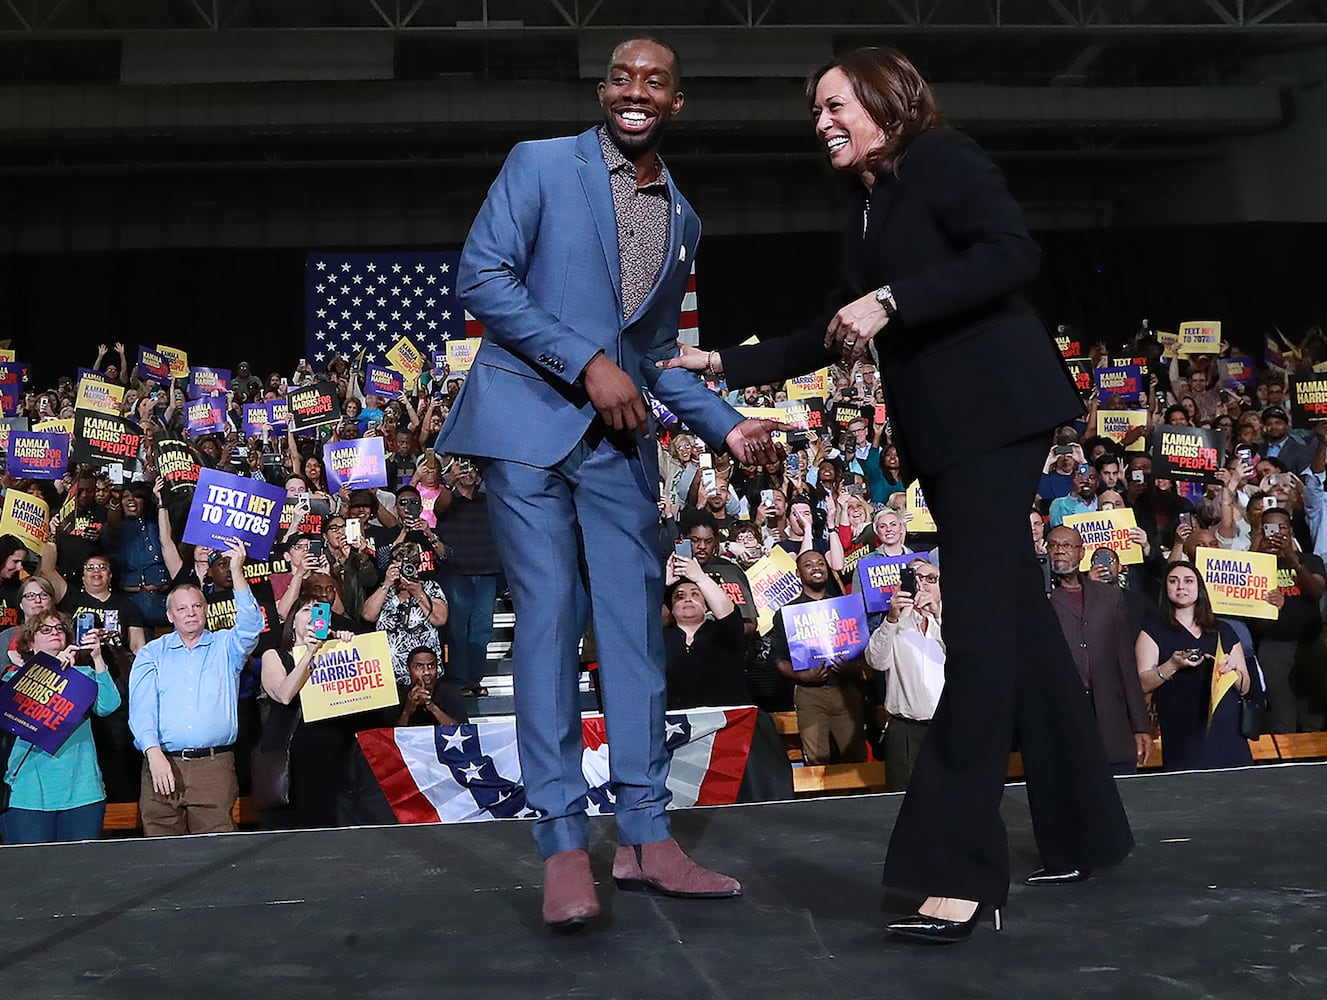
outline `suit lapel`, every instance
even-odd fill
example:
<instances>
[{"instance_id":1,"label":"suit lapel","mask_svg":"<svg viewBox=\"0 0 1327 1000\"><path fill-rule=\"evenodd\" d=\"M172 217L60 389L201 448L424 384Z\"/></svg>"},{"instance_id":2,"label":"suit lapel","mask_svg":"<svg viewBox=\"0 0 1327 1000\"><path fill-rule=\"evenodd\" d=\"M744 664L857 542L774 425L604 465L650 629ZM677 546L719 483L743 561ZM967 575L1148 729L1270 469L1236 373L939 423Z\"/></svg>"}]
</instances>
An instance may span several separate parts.
<instances>
[{"instance_id":1,"label":"suit lapel","mask_svg":"<svg viewBox=\"0 0 1327 1000\"><path fill-rule=\"evenodd\" d=\"M670 201L669 212L669 236L668 249L653 286L642 301L631 320L646 314L653 305L661 287L665 285L674 268L679 264L680 249L683 244L683 218L680 197L673 188L670 177L669 186Z\"/></svg>"},{"instance_id":2,"label":"suit lapel","mask_svg":"<svg viewBox=\"0 0 1327 1000\"><path fill-rule=\"evenodd\" d=\"M578 175L597 232L620 315L622 309L620 262L615 209L607 169L600 146L596 129L592 128L579 136L577 141Z\"/></svg>"}]
</instances>

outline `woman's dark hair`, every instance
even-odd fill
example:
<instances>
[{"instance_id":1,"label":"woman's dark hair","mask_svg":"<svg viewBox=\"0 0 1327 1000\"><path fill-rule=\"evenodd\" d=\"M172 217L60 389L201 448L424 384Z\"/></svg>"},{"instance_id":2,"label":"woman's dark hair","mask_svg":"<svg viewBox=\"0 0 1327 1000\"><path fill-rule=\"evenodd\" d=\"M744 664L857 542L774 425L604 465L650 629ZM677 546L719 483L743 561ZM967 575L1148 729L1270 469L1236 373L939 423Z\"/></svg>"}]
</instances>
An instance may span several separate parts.
<instances>
[{"instance_id":1,"label":"woman's dark hair","mask_svg":"<svg viewBox=\"0 0 1327 1000\"><path fill-rule=\"evenodd\" d=\"M929 85L906 56L892 48L863 47L842 54L818 69L807 79L805 92L808 108L814 107L817 88L823 76L832 69L839 69L851 82L855 95L877 126L889 136L884 146L871 152L870 161L880 171L896 173L908 145L918 134L942 126L944 122Z\"/></svg>"},{"instance_id":2,"label":"woman's dark hair","mask_svg":"<svg viewBox=\"0 0 1327 1000\"><path fill-rule=\"evenodd\" d=\"M309 596L301 596L285 621L282 632L282 649L288 652L294 647L294 622L298 612L308 607L315 602L316 598Z\"/></svg>"},{"instance_id":3,"label":"woman's dark hair","mask_svg":"<svg viewBox=\"0 0 1327 1000\"><path fill-rule=\"evenodd\" d=\"M21 551L25 551L25 545L17 536L6 534L0 537L0 565L7 561L15 552Z\"/></svg>"},{"instance_id":4,"label":"woman's dark hair","mask_svg":"<svg viewBox=\"0 0 1327 1000\"><path fill-rule=\"evenodd\" d=\"M1204 580L1194 564L1186 560L1179 560L1167 567L1158 603L1159 616L1171 627L1179 627L1174 608L1170 601L1166 581L1172 573L1179 569L1186 569L1193 573L1197 579L1198 593L1194 608L1194 622L1204 633L1216 630L1217 621L1212 609L1207 589Z\"/></svg>"},{"instance_id":5,"label":"woman's dark hair","mask_svg":"<svg viewBox=\"0 0 1327 1000\"><path fill-rule=\"evenodd\" d=\"M155 517L157 506L153 490L147 483L139 482L134 482L124 486L124 492L138 498L143 504L142 518L150 524Z\"/></svg>"},{"instance_id":6,"label":"woman's dark hair","mask_svg":"<svg viewBox=\"0 0 1327 1000\"><path fill-rule=\"evenodd\" d=\"M1189 417L1189 412L1178 402L1167 407L1163 416L1163 423L1169 424L1171 415L1174 413L1182 414L1187 421Z\"/></svg>"}]
</instances>

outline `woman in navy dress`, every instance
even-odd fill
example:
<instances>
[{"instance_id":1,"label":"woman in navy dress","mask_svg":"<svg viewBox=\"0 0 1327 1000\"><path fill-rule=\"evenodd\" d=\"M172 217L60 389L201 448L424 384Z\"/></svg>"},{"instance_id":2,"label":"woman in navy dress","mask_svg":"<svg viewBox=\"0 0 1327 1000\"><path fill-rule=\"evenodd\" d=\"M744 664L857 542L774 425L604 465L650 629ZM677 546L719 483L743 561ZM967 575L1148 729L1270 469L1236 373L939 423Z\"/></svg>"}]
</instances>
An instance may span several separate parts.
<instances>
[{"instance_id":1,"label":"woman in navy dress","mask_svg":"<svg viewBox=\"0 0 1327 1000\"><path fill-rule=\"evenodd\" d=\"M1215 618L1204 582L1190 562L1176 562L1168 570L1157 617L1146 623L1135 644L1136 661L1143 691L1152 693L1160 728L1165 770L1174 771L1247 765L1253 763L1248 743L1240 733L1240 698L1230 691L1221 698L1209 723L1212 671L1237 672L1235 691L1242 696L1261 697L1261 691L1253 682L1239 641L1230 625ZM1219 667L1215 661L1219 643L1224 655Z\"/></svg>"}]
</instances>

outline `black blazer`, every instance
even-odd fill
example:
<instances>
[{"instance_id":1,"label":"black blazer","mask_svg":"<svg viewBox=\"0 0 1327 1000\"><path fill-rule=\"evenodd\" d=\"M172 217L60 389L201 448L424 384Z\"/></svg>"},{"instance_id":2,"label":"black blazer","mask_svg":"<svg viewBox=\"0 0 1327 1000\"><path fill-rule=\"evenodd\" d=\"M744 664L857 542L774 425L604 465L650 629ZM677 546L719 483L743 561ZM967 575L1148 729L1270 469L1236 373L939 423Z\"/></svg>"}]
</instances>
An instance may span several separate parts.
<instances>
[{"instance_id":1,"label":"black blazer","mask_svg":"<svg viewBox=\"0 0 1327 1000\"><path fill-rule=\"evenodd\" d=\"M822 346L826 325L838 308L887 283L892 289L899 311L876 339L895 438L915 470L930 474L987 449L1014 442L1081 417L1085 408L1049 331L1018 292L1036 278L1041 251L1027 232L1020 207L1008 193L1002 173L971 138L949 129L936 129L913 138L895 175L882 174L871 193L855 195L845 232L840 278L819 318L801 331L759 344L720 352L730 388L780 380L824 367L837 357ZM971 417L983 415L981 431L973 433Z\"/></svg>"}]
</instances>

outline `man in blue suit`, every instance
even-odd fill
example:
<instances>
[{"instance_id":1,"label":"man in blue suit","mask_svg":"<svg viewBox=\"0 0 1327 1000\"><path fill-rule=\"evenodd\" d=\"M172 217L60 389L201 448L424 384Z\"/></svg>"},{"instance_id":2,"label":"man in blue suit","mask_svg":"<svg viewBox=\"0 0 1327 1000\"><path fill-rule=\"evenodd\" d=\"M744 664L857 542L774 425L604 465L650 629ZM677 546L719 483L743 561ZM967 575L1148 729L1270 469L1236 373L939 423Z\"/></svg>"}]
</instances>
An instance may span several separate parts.
<instances>
[{"instance_id":1,"label":"man in blue suit","mask_svg":"<svg viewBox=\"0 0 1327 1000\"><path fill-rule=\"evenodd\" d=\"M599 913L588 856L576 650L591 610L599 656L619 846L612 871L618 888L700 897L738 896L740 883L692 863L669 835L666 785L664 653L661 634L662 570L656 549L659 485L656 449L640 387L644 385L713 447L727 446L742 463L777 461L771 422L743 419L687 371L657 369L655 362L674 355L680 306L700 233L699 219L674 185L656 151L667 122L683 105L676 54L652 38L620 43L597 90L606 121L578 136L516 145L476 217L462 255L457 286L465 307L485 325L484 341L435 447L479 460L487 484L492 522L516 608L514 667L519 751L528 804L538 812L533 834L545 862L544 921L557 930L575 930Z\"/></svg>"}]
</instances>

